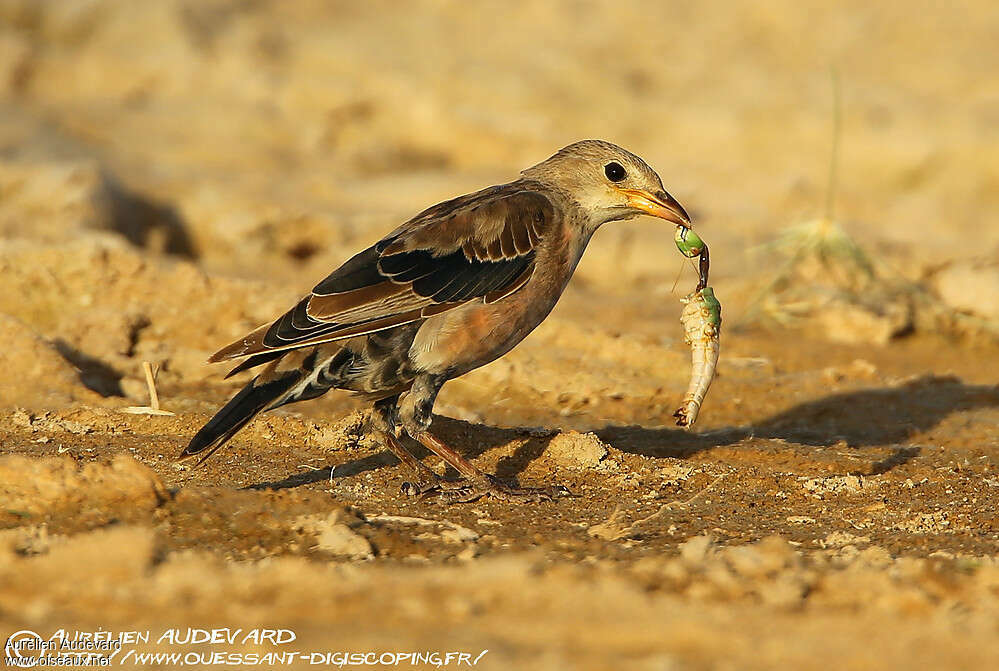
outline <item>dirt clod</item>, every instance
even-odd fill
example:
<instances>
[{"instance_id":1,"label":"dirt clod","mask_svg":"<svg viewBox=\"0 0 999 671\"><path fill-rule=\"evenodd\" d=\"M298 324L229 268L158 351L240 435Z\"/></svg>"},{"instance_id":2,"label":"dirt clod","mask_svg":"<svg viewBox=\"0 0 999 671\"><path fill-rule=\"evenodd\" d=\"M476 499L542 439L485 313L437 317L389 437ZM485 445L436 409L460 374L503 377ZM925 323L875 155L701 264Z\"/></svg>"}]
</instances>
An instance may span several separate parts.
<instances>
[{"instance_id":1,"label":"dirt clod","mask_svg":"<svg viewBox=\"0 0 999 671\"><path fill-rule=\"evenodd\" d=\"M607 446L593 433L581 433L574 431L558 434L551 439L546 449L546 455L556 463L567 468L582 469L596 467L608 454Z\"/></svg>"},{"instance_id":2,"label":"dirt clod","mask_svg":"<svg viewBox=\"0 0 999 671\"><path fill-rule=\"evenodd\" d=\"M169 496L161 479L153 470L127 455L119 454L109 463L79 463L68 457L33 458L20 455L0 455L0 513L7 521L20 517L41 518L78 509L81 515L117 514L123 510L141 511L155 508Z\"/></svg>"}]
</instances>

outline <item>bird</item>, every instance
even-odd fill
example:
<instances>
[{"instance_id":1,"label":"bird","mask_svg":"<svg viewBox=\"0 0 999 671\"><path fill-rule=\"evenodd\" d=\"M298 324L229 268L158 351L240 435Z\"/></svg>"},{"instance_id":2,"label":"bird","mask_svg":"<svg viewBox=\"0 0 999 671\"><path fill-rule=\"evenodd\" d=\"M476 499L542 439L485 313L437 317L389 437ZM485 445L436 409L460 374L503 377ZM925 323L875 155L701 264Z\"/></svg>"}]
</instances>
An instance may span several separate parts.
<instances>
[{"instance_id":1,"label":"bird","mask_svg":"<svg viewBox=\"0 0 999 671\"><path fill-rule=\"evenodd\" d=\"M562 486L522 487L487 474L431 432L434 401L445 383L506 355L548 316L569 282L594 232L604 224L649 214L677 226L690 227L690 216L665 189L659 175L639 156L603 140L583 140L564 147L545 160L522 171L517 179L448 200L427 208L333 271L283 315L214 353L208 362L242 360L226 377L252 369L261 370L196 433L177 459L201 463L224 445L258 413L320 396L333 389L351 392L373 403L367 429L414 474L401 485L404 493L424 497L439 496L449 502L472 501L484 496L515 502L549 500L569 493ZM461 476L458 481L446 481L402 444L407 436L437 455Z\"/></svg>"}]
</instances>

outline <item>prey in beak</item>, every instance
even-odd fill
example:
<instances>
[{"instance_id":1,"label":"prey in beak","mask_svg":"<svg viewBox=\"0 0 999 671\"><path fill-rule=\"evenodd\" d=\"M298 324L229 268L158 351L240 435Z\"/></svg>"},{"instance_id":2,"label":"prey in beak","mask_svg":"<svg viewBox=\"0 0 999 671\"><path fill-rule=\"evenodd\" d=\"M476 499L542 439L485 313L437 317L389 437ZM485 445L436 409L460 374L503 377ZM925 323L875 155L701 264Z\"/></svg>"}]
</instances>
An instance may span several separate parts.
<instances>
[{"instance_id":1,"label":"prey in beak","mask_svg":"<svg viewBox=\"0 0 999 671\"><path fill-rule=\"evenodd\" d=\"M627 196L627 205L646 214L669 221L679 226L690 227L690 218L684 209L673 197L663 190L658 191L654 194L638 189L618 189Z\"/></svg>"}]
</instances>

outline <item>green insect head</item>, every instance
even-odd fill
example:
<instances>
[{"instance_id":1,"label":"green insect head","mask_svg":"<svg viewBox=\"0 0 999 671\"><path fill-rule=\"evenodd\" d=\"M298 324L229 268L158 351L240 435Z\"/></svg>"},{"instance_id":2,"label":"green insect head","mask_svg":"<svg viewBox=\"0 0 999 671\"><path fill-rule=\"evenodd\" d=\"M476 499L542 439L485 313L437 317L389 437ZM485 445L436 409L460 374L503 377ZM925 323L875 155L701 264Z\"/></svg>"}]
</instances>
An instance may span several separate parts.
<instances>
[{"instance_id":1,"label":"green insect head","mask_svg":"<svg viewBox=\"0 0 999 671\"><path fill-rule=\"evenodd\" d=\"M685 256L689 258L693 258L699 256L704 246L702 239L691 229L681 225L677 225L674 238L678 250Z\"/></svg>"}]
</instances>

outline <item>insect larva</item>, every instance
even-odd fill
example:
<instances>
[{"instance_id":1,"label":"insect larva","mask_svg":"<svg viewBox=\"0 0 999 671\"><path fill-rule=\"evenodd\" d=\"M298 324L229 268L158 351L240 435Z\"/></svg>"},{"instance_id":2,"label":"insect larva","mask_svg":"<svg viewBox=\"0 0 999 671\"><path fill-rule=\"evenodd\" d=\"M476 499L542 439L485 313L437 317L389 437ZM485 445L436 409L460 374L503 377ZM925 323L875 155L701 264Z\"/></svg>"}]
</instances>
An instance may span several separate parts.
<instances>
[{"instance_id":1,"label":"insect larva","mask_svg":"<svg viewBox=\"0 0 999 671\"><path fill-rule=\"evenodd\" d=\"M710 286L696 290L682 301L684 305L681 315L685 341L691 346L692 358L692 370L691 379L681 407L674 414L678 426L688 428L693 425L715 373L719 356L719 336L721 324L721 307Z\"/></svg>"}]
</instances>

